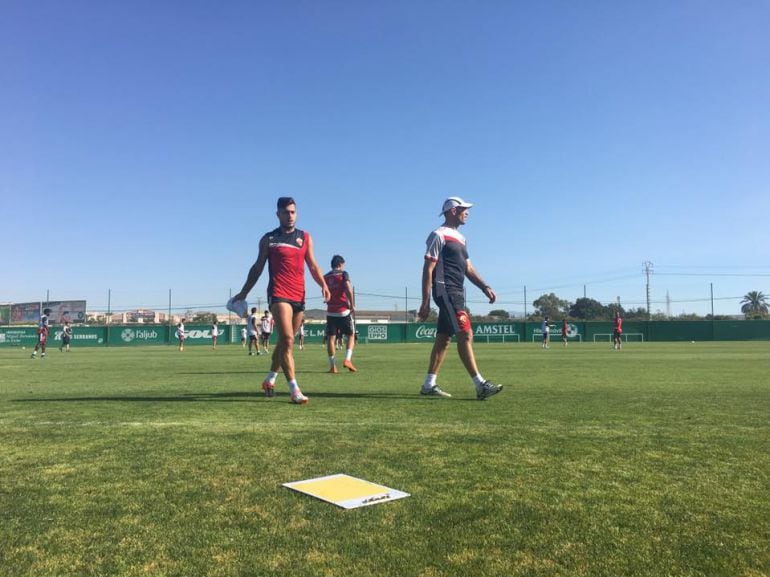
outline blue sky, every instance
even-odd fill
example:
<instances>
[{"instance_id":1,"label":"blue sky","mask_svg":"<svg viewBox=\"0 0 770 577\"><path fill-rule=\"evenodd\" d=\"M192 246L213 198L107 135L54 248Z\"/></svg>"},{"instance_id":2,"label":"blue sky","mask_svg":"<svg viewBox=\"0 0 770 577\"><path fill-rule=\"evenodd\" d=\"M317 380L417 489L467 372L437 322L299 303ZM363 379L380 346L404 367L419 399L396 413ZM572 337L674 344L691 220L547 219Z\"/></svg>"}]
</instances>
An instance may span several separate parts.
<instances>
[{"instance_id":1,"label":"blue sky","mask_svg":"<svg viewBox=\"0 0 770 577\"><path fill-rule=\"evenodd\" d=\"M326 271L333 253L344 255L363 308L401 309L417 308L424 245L445 196L460 195L476 204L465 229L472 262L500 297L493 307L469 289L470 310L523 310L524 285L530 302L547 291L569 300L586 295L606 303L619 298L625 307L645 305L644 260L653 262L652 309L665 311L668 292L671 312L710 313L710 286L713 282L716 314L739 313L739 297L752 289L770 294L770 246L766 220L770 203L770 34L770 5L766 2L460 2L454 1L332 2L0 1L0 194L4 206L1 302L86 298L90 309L106 309L108 288L113 309L167 306L170 288L175 309L222 303L243 284L261 235L276 226L275 198L290 194L298 200L299 225L313 234L318 261ZM316 285L308 284L309 307L320 306ZM267 279L261 279L249 300L263 299Z\"/></svg>"}]
</instances>

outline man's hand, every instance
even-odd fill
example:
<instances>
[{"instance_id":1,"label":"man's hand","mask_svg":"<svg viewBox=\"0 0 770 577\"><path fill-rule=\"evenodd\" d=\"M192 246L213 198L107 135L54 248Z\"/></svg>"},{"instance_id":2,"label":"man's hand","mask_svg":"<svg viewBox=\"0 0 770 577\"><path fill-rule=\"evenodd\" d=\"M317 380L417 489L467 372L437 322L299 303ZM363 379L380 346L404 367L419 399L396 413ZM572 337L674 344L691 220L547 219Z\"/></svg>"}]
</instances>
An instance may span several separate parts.
<instances>
[{"instance_id":1,"label":"man's hand","mask_svg":"<svg viewBox=\"0 0 770 577\"><path fill-rule=\"evenodd\" d=\"M430 307L429 303L425 302L423 302L420 307L418 314L418 317L420 321L425 321L428 317L430 313Z\"/></svg>"}]
</instances>

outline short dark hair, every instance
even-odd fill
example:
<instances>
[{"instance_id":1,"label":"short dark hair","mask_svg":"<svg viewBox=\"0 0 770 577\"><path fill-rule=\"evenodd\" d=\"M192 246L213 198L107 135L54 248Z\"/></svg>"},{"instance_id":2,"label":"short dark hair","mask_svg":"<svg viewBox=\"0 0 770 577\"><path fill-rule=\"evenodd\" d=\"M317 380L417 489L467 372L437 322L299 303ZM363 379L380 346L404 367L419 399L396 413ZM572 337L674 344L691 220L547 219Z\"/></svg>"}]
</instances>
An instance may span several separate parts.
<instances>
[{"instance_id":1,"label":"short dark hair","mask_svg":"<svg viewBox=\"0 0 770 577\"><path fill-rule=\"evenodd\" d=\"M340 255L334 255L331 260L331 267L334 268L338 267L340 265L345 263L345 259Z\"/></svg>"},{"instance_id":2,"label":"short dark hair","mask_svg":"<svg viewBox=\"0 0 770 577\"><path fill-rule=\"evenodd\" d=\"M279 210L284 209L288 206L296 203L293 197L279 197L277 203L277 209Z\"/></svg>"},{"instance_id":3,"label":"short dark hair","mask_svg":"<svg viewBox=\"0 0 770 577\"><path fill-rule=\"evenodd\" d=\"M257 307L252 307L251 309L251 313L255 313L257 311Z\"/></svg>"}]
</instances>

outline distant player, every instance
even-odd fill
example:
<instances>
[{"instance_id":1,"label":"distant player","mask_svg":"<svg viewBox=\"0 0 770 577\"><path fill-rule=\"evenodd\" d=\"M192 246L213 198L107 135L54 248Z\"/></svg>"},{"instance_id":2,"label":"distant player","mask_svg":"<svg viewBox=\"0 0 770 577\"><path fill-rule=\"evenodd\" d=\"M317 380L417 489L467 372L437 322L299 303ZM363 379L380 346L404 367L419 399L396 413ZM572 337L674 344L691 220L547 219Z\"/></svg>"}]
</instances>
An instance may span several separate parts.
<instances>
[{"instance_id":1,"label":"distant player","mask_svg":"<svg viewBox=\"0 0 770 577\"><path fill-rule=\"evenodd\" d=\"M566 319L563 319L561 330L561 337L563 345L564 346L566 347L567 345L568 331L568 327Z\"/></svg>"},{"instance_id":2,"label":"distant player","mask_svg":"<svg viewBox=\"0 0 770 577\"><path fill-rule=\"evenodd\" d=\"M343 335L347 336L346 349L346 356L342 366L352 372L357 372L356 368L352 363L352 356L355 345L355 326L353 315L355 308L355 299L348 273L344 270L345 266L345 259L339 255L335 255L331 261L332 270L324 276L331 295L327 305L327 317L326 334L328 338L327 343L327 351L329 359L329 373L337 373L335 357L335 348L342 348Z\"/></svg>"},{"instance_id":3,"label":"distant player","mask_svg":"<svg viewBox=\"0 0 770 577\"><path fill-rule=\"evenodd\" d=\"M613 339L613 346L614 350L621 350L622 346L622 325L623 321L620 314L620 311L616 311L615 316L614 322Z\"/></svg>"},{"instance_id":4,"label":"distant player","mask_svg":"<svg viewBox=\"0 0 770 577\"><path fill-rule=\"evenodd\" d=\"M305 323L304 318L297 333L297 338L300 350L303 350L304 346L305 332Z\"/></svg>"},{"instance_id":5,"label":"distant player","mask_svg":"<svg viewBox=\"0 0 770 577\"><path fill-rule=\"evenodd\" d=\"M282 369L286 378L292 404L307 404L308 399L301 391L296 378L293 348L294 337L304 317L305 303L305 265L321 290L324 303L329 301L329 290L324 280L322 272L315 259L311 234L296 227L297 209L295 199L281 196L278 200L276 215L279 221L279 227L263 235L259 243L259 252L256 260L249 270L246 281L236 299L245 299L260 277L266 264L269 272L268 303L275 322L278 338L272 357L270 371L261 385L267 397L273 397L278 371Z\"/></svg>"},{"instance_id":6,"label":"distant player","mask_svg":"<svg viewBox=\"0 0 770 577\"><path fill-rule=\"evenodd\" d=\"M424 322L430 314L430 294L439 308L436 336L430 356L428 372L421 388L421 394L436 397L452 397L449 393L443 391L436 382L438 373L445 358L453 335L457 335L457 352L475 387L477 400L483 400L500 392L503 386L484 379L478 369L473 349L473 333L470 317L465 308L464 282L466 277L488 297L490 305L496 301L496 295L492 288L484 282L470 261L465 238L459 230L467 221L471 204L458 197L450 197L443 202L441 214L445 222L428 236L421 281L422 297L418 318Z\"/></svg>"},{"instance_id":7,"label":"distant player","mask_svg":"<svg viewBox=\"0 0 770 577\"><path fill-rule=\"evenodd\" d=\"M242 327L241 330L241 340L242 348L246 348L247 336L247 331L246 327Z\"/></svg>"},{"instance_id":8,"label":"distant player","mask_svg":"<svg viewBox=\"0 0 770 577\"><path fill-rule=\"evenodd\" d=\"M550 317L546 316L543 321L541 325L542 337L542 349L549 349L550 331L549 318Z\"/></svg>"},{"instance_id":9,"label":"distant player","mask_svg":"<svg viewBox=\"0 0 770 577\"><path fill-rule=\"evenodd\" d=\"M256 348L256 354L260 354L258 340L258 329L257 308L252 306L251 313L248 317L247 322L248 344L248 351L249 356L253 356L255 354L251 348Z\"/></svg>"},{"instance_id":10,"label":"distant player","mask_svg":"<svg viewBox=\"0 0 770 577\"><path fill-rule=\"evenodd\" d=\"M269 354L269 341L274 328L274 321L269 310L265 310L263 315L260 320L260 341L262 349L266 355Z\"/></svg>"},{"instance_id":11,"label":"distant player","mask_svg":"<svg viewBox=\"0 0 770 577\"><path fill-rule=\"evenodd\" d=\"M180 352L184 350L185 332L184 322L187 320L184 317L179 324L178 322L175 334L179 341L179 350Z\"/></svg>"},{"instance_id":12,"label":"distant player","mask_svg":"<svg viewBox=\"0 0 770 577\"><path fill-rule=\"evenodd\" d=\"M41 351L41 358L45 358L46 354L45 350L50 328L49 325L49 316L51 312L51 309L45 308L39 320L37 331L38 339L30 358L36 358L38 349Z\"/></svg>"},{"instance_id":13,"label":"distant player","mask_svg":"<svg viewBox=\"0 0 770 577\"><path fill-rule=\"evenodd\" d=\"M61 339L62 343L60 347L60 351L70 352L70 343L72 336L72 328L70 325L69 321L65 321L62 328Z\"/></svg>"},{"instance_id":14,"label":"distant player","mask_svg":"<svg viewBox=\"0 0 770 577\"><path fill-rule=\"evenodd\" d=\"M211 332L212 330L212 336L213 350L216 350L217 346L217 341L219 333L218 325L218 321L215 319L213 322Z\"/></svg>"}]
</instances>

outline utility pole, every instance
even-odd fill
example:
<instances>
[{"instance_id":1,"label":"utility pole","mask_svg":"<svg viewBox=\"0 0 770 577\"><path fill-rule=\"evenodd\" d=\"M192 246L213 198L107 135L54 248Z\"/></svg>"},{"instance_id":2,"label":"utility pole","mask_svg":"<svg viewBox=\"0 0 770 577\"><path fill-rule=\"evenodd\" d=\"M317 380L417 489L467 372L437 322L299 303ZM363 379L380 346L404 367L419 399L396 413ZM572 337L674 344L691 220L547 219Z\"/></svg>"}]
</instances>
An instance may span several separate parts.
<instances>
[{"instance_id":1,"label":"utility pole","mask_svg":"<svg viewBox=\"0 0 770 577\"><path fill-rule=\"evenodd\" d=\"M647 305L648 321L651 320L651 309L650 286L650 276L653 270L653 263L649 261L645 261L643 264L644 270L646 277L646 299Z\"/></svg>"},{"instance_id":2,"label":"utility pole","mask_svg":"<svg viewBox=\"0 0 770 577\"><path fill-rule=\"evenodd\" d=\"M527 289L525 284L524 286L524 320L526 323L527 315Z\"/></svg>"}]
</instances>

